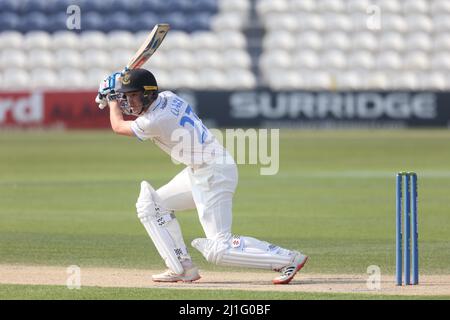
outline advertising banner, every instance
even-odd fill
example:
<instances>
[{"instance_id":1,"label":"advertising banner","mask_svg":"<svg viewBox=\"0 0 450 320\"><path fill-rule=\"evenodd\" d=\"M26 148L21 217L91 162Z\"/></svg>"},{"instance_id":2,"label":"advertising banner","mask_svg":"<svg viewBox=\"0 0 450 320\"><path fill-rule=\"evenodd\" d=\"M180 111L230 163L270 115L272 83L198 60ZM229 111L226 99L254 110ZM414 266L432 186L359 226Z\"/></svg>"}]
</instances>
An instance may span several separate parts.
<instances>
[{"instance_id":1,"label":"advertising banner","mask_svg":"<svg viewBox=\"0 0 450 320\"><path fill-rule=\"evenodd\" d=\"M394 128L417 127L450 127L450 92L402 92L396 91L374 92L324 92L294 91L278 92L262 89L251 91L196 91L178 90L177 93L189 102L199 115L209 127L223 128L242 127L293 128ZM83 129L109 128L109 110L99 110L94 101L96 91L34 91L32 92L0 92L0 128L31 128L35 127L50 128Z\"/></svg>"}]
</instances>

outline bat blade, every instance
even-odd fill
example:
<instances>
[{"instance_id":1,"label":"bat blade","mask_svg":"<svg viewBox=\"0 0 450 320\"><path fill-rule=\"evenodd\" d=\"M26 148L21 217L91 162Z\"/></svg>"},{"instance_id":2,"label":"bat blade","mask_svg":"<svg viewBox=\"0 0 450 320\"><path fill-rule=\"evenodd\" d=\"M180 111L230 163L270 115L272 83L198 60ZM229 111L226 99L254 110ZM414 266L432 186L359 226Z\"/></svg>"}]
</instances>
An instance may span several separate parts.
<instances>
[{"instance_id":1,"label":"bat blade","mask_svg":"<svg viewBox=\"0 0 450 320\"><path fill-rule=\"evenodd\" d=\"M164 39L170 28L169 24L157 24L153 29L147 38L136 53L130 60L127 65L127 69L134 69L138 68L144 64L155 52L161 44Z\"/></svg>"}]
</instances>

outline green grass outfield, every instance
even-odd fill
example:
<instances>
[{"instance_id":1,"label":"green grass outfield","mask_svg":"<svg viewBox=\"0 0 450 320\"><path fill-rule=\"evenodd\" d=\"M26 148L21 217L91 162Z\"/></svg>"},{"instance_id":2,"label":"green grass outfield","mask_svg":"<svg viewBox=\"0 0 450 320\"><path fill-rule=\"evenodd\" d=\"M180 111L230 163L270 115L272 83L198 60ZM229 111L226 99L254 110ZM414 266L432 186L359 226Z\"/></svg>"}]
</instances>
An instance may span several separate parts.
<instances>
[{"instance_id":1,"label":"green grass outfield","mask_svg":"<svg viewBox=\"0 0 450 320\"><path fill-rule=\"evenodd\" d=\"M395 173L399 171L417 171L419 179L420 270L422 274L450 274L450 206L449 202L450 180L450 130L382 131L297 131L281 130L280 149L280 172L273 176L260 176L258 166L239 166L239 183L234 203L233 232L263 239L279 245L303 251L312 257L304 272L321 273L365 273L368 265L378 265L385 274L393 274L395 265ZM136 216L134 205L139 192L139 182L144 178L159 188L183 168L173 164L167 155L148 142L140 142L136 139L118 136L107 131L95 132L12 132L0 131L0 264L68 265L134 268L165 268ZM195 211L178 213L187 244L203 233ZM200 254L191 248L192 256L201 268L211 270L230 270L205 263ZM0 286L10 292L44 294L47 290ZM107 289L89 289L93 297L108 296ZM144 297L149 291L135 289L128 292Z\"/></svg>"},{"instance_id":2,"label":"green grass outfield","mask_svg":"<svg viewBox=\"0 0 450 320\"><path fill-rule=\"evenodd\" d=\"M179 289L173 290L163 289L123 288L112 288L84 287L79 290L70 290L63 286L21 285L0 285L0 300L18 300L22 299L33 300L63 300L84 299L91 300L96 299L119 300L148 300L152 299L161 300L326 300L403 300L407 299L422 300L448 300L449 296L405 296L387 295L331 293L278 292L251 291L233 290L190 290Z\"/></svg>"}]
</instances>

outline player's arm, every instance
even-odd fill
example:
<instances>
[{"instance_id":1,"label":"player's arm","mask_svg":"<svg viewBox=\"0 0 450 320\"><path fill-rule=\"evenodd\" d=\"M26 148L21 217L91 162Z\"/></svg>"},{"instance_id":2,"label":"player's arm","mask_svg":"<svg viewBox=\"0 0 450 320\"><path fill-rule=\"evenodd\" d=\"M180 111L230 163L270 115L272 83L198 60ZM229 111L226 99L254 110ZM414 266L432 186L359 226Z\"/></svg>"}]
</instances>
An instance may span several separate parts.
<instances>
[{"instance_id":1,"label":"player's arm","mask_svg":"<svg viewBox=\"0 0 450 320\"><path fill-rule=\"evenodd\" d=\"M110 117L110 121L112 130L116 133L121 135L130 136L134 136L134 132L131 128L131 123L132 125L133 121L128 121L124 120L123 115L120 109L118 101L109 101Z\"/></svg>"}]
</instances>

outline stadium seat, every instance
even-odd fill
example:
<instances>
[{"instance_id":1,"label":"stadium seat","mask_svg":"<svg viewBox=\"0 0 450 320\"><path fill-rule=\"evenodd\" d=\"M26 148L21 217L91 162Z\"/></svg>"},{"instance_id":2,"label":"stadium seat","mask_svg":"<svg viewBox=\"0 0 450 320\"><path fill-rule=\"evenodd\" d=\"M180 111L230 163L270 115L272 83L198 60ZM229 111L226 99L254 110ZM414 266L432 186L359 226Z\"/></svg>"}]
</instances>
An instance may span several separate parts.
<instances>
[{"instance_id":1,"label":"stadium seat","mask_svg":"<svg viewBox=\"0 0 450 320\"><path fill-rule=\"evenodd\" d=\"M325 13L321 16L324 18L325 22L326 29L331 31L338 30L351 31L353 27L352 19L347 14L329 13Z\"/></svg>"},{"instance_id":2,"label":"stadium seat","mask_svg":"<svg viewBox=\"0 0 450 320\"><path fill-rule=\"evenodd\" d=\"M380 35L379 43L379 47L380 51L387 51L392 50L399 51L403 51L405 47L405 42L403 37L400 33L394 32L385 32Z\"/></svg>"},{"instance_id":3,"label":"stadium seat","mask_svg":"<svg viewBox=\"0 0 450 320\"><path fill-rule=\"evenodd\" d=\"M16 0L0 0L0 8L2 8L2 11L7 12L19 13L20 11L21 2Z\"/></svg>"},{"instance_id":4,"label":"stadium seat","mask_svg":"<svg viewBox=\"0 0 450 320\"><path fill-rule=\"evenodd\" d=\"M93 69L86 70L85 77L86 77L84 85L85 88L88 88L97 89L101 81L107 76L111 74L111 70L98 68L91 68Z\"/></svg>"},{"instance_id":5,"label":"stadium seat","mask_svg":"<svg viewBox=\"0 0 450 320\"><path fill-rule=\"evenodd\" d=\"M179 12L174 12L163 15L161 19L166 22L170 24L171 28L171 29L176 30L183 31L187 31L188 27L188 21L187 17L183 14Z\"/></svg>"},{"instance_id":6,"label":"stadium seat","mask_svg":"<svg viewBox=\"0 0 450 320\"><path fill-rule=\"evenodd\" d=\"M145 63L142 67L145 68L154 68L165 71L170 68L169 61L167 56L166 53L162 54L157 52L151 58L151 62L150 60Z\"/></svg>"},{"instance_id":7,"label":"stadium seat","mask_svg":"<svg viewBox=\"0 0 450 320\"><path fill-rule=\"evenodd\" d=\"M57 75L58 81L57 86L60 88L71 88L69 89L85 88L86 78L85 74L79 70L77 69L67 68L65 68L58 71ZM100 79L98 83L101 81Z\"/></svg>"},{"instance_id":8,"label":"stadium seat","mask_svg":"<svg viewBox=\"0 0 450 320\"><path fill-rule=\"evenodd\" d=\"M295 42L294 38L293 33L290 32L286 30L282 30L274 31L270 32L265 35L263 39L263 48L267 50L271 48L275 48L288 51L293 49L295 46Z\"/></svg>"},{"instance_id":9,"label":"stadium seat","mask_svg":"<svg viewBox=\"0 0 450 320\"><path fill-rule=\"evenodd\" d=\"M182 31L172 30L174 31L169 32L166 37L163 44L160 46L162 47L167 51L183 49L186 50L190 50L191 46L191 43L190 38L188 34Z\"/></svg>"},{"instance_id":10,"label":"stadium seat","mask_svg":"<svg viewBox=\"0 0 450 320\"><path fill-rule=\"evenodd\" d=\"M430 5L430 10L433 15L436 15L444 13L445 14L450 14L450 2L447 0L433 0Z\"/></svg>"},{"instance_id":11,"label":"stadium seat","mask_svg":"<svg viewBox=\"0 0 450 320\"><path fill-rule=\"evenodd\" d=\"M387 12L394 13L399 13L402 11L401 0L377 0L379 1L375 4L380 7L381 11L384 12L389 13Z\"/></svg>"},{"instance_id":12,"label":"stadium seat","mask_svg":"<svg viewBox=\"0 0 450 320\"><path fill-rule=\"evenodd\" d=\"M298 16L296 23L297 27L297 31L303 31L308 30L317 31L319 32L324 31L327 25L324 17L318 14L314 13L306 13L308 14L303 14Z\"/></svg>"},{"instance_id":13,"label":"stadium seat","mask_svg":"<svg viewBox=\"0 0 450 320\"><path fill-rule=\"evenodd\" d=\"M79 35L74 32L70 31L59 31L52 34L52 48L55 50L62 49L64 48L69 49L78 50L80 46L80 39Z\"/></svg>"},{"instance_id":14,"label":"stadium seat","mask_svg":"<svg viewBox=\"0 0 450 320\"><path fill-rule=\"evenodd\" d=\"M64 48L60 49L55 51L55 64L56 68L60 69L63 68L69 68L82 69L84 64L84 63L79 52L75 50Z\"/></svg>"},{"instance_id":15,"label":"stadium seat","mask_svg":"<svg viewBox=\"0 0 450 320\"><path fill-rule=\"evenodd\" d=\"M239 90L246 89L251 89L255 88L257 83L256 79L254 75L251 71L245 69L241 69L232 69L226 70L226 76L229 89Z\"/></svg>"},{"instance_id":16,"label":"stadium seat","mask_svg":"<svg viewBox=\"0 0 450 320\"><path fill-rule=\"evenodd\" d=\"M328 12L343 12L346 8L346 4L344 0L318 0L317 10L319 11Z\"/></svg>"},{"instance_id":17,"label":"stadium seat","mask_svg":"<svg viewBox=\"0 0 450 320\"><path fill-rule=\"evenodd\" d=\"M199 84L199 80L196 72L193 71L189 69L178 69L178 70L172 73L171 81L171 85L175 88L180 89L194 89L198 88Z\"/></svg>"},{"instance_id":18,"label":"stadium seat","mask_svg":"<svg viewBox=\"0 0 450 320\"><path fill-rule=\"evenodd\" d=\"M68 17L64 10L63 12L58 12L54 14L49 16L46 31L54 33L55 32L67 30L67 25ZM85 27L84 23L84 19L83 22L80 21L80 27Z\"/></svg>"},{"instance_id":19,"label":"stadium seat","mask_svg":"<svg viewBox=\"0 0 450 320\"><path fill-rule=\"evenodd\" d=\"M402 60L399 53L396 51L382 51L376 58L376 60L377 68L382 69L391 69L396 70L401 68L402 66Z\"/></svg>"},{"instance_id":20,"label":"stadium seat","mask_svg":"<svg viewBox=\"0 0 450 320\"><path fill-rule=\"evenodd\" d=\"M303 79L301 75L298 71L287 69L276 69L269 75L264 79L264 83L272 89L275 90L288 90L297 88L303 86L307 86L302 81Z\"/></svg>"},{"instance_id":21,"label":"stadium seat","mask_svg":"<svg viewBox=\"0 0 450 320\"><path fill-rule=\"evenodd\" d=\"M445 13L447 14L436 14L433 18L434 28L435 32L439 32L437 33L444 32L450 32L450 13Z\"/></svg>"},{"instance_id":22,"label":"stadium seat","mask_svg":"<svg viewBox=\"0 0 450 320\"><path fill-rule=\"evenodd\" d=\"M288 0L288 7L289 11L294 12L311 12L316 10L317 6L317 1L315 0Z\"/></svg>"},{"instance_id":23,"label":"stadium seat","mask_svg":"<svg viewBox=\"0 0 450 320\"><path fill-rule=\"evenodd\" d=\"M49 51L47 50L37 48L35 49L30 49L27 56L27 67L31 69L40 68L42 68L51 69L55 67L55 58L53 54Z\"/></svg>"},{"instance_id":24,"label":"stadium seat","mask_svg":"<svg viewBox=\"0 0 450 320\"><path fill-rule=\"evenodd\" d=\"M261 69L265 72L269 72L272 68L283 69L289 69L291 66L291 57L286 51L282 50L274 50L265 52L261 55L259 63Z\"/></svg>"},{"instance_id":25,"label":"stadium seat","mask_svg":"<svg viewBox=\"0 0 450 320\"><path fill-rule=\"evenodd\" d=\"M153 12L149 11L144 11L146 12L139 13L133 16L133 23L130 29L130 31L135 32L147 32L147 36L148 35L148 31L152 30L155 24L156 24L160 22L157 15Z\"/></svg>"},{"instance_id":26,"label":"stadium seat","mask_svg":"<svg viewBox=\"0 0 450 320\"><path fill-rule=\"evenodd\" d=\"M300 50L293 53L292 58L293 67L297 69L314 69L320 67L320 60L318 56L316 51L307 49L305 50Z\"/></svg>"},{"instance_id":27,"label":"stadium seat","mask_svg":"<svg viewBox=\"0 0 450 320\"><path fill-rule=\"evenodd\" d=\"M373 71L375 72L364 73L364 76L360 78L362 80L364 89L373 89L384 90L389 88L389 81L390 77L387 72L377 71Z\"/></svg>"},{"instance_id":28,"label":"stadium seat","mask_svg":"<svg viewBox=\"0 0 450 320\"><path fill-rule=\"evenodd\" d=\"M211 22L211 29L214 31L219 32L227 30L242 30L246 24L247 20L246 17L240 14L230 13L221 13L212 17Z\"/></svg>"},{"instance_id":29,"label":"stadium seat","mask_svg":"<svg viewBox=\"0 0 450 320\"><path fill-rule=\"evenodd\" d=\"M431 50L432 46L432 42L428 33L423 32L419 32L417 33L411 33L407 35L405 43L406 44L405 48L407 51L411 51L418 50L427 51Z\"/></svg>"},{"instance_id":30,"label":"stadium seat","mask_svg":"<svg viewBox=\"0 0 450 320\"><path fill-rule=\"evenodd\" d=\"M228 11L237 12L247 12L251 9L251 5L250 1L246 0L219 0L218 3L218 7L221 12L230 12Z\"/></svg>"},{"instance_id":31,"label":"stadium seat","mask_svg":"<svg viewBox=\"0 0 450 320\"><path fill-rule=\"evenodd\" d=\"M100 29L106 33L110 33L114 31L119 32L129 32L128 29L130 25L133 20L132 16L124 12L114 12L106 16L102 13L103 19L103 24Z\"/></svg>"},{"instance_id":32,"label":"stadium seat","mask_svg":"<svg viewBox=\"0 0 450 320\"><path fill-rule=\"evenodd\" d=\"M88 49L83 51L82 55L83 63L85 69L95 68L99 68L106 69L110 67L110 63L111 59L110 54L104 51L95 49Z\"/></svg>"},{"instance_id":33,"label":"stadium seat","mask_svg":"<svg viewBox=\"0 0 450 320\"><path fill-rule=\"evenodd\" d=\"M81 8L82 12L86 13L90 11L95 10L95 8L92 8L91 3L92 5L92 0L55 0L53 1L43 0L47 2L47 11L50 13L64 13L65 15L67 8L71 5L75 4L77 5Z\"/></svg>"},{"instance_id":34,"label":"stadium seat","mask_svg":"<svg viewBox=\"0 0 450 320\"><path fill-rule=\"evenodd\" d=\"M445 90L449 88L449 84L446 77L445 73L439 72L425 72L425 73L419 75L419 83L420 89L425 90Z\"/></svg>"},{"instance_id":35,"label":"stadium seat","mask_svg":"<svg viewBox=\"0 0 450 320\"><path fill-rule=\"evenodd\" d=\"M220 44L219 39L214 33L207 31L195 31L197 32L193 32L190 36L191 42L191 50L204 50L202 49L209 50L219 50L221 46L221 42Z\"/></svg>"},{"instance_id":36,"label":"stadium seat","mask_svg":"<svg viewBox=\"0 0 450 320\"><path fill-rule=\"evenodd\" d=\"M221 69L223 66L223 60L221 54L218 52L213 50L203 49L205 50L200 50L194 51L194 56L195 62L194 64L196 69L206 68L210 68Z\"/></svg>"},{"instance_id":37,"label":"stadium seat","mask_svg":"<svg viewBox=\"0 0 450 320\"><path fill-rule=\"evenodd\" d=\"M0 49L22 49L23 47L23 43L24 41L22 33L21 33L17 31L5 31L0 33Z\"/></svg>"},{"instance_id":38,"label":"stadium seat","mask_svg":"<svg viewBox=\"0 0 450 320\"><path fill-rule=\"evenodd\" d=\"M407 26L408 32L432 32L433 30L433 23L431 19L426 15L422 14L408 14L405 18L405 19Z\"/></svg>"},{"instance_id":39,"label":"stadium seat","mask_svg":"<svg viewBox=\"0 0 450 320\"><path fill-rule=\"evenodd\" d=\"M24 35L24 49L28 50L37 49L50 49L52 45L52 41L51 37L47 32L43 31L32 31Z\"/></svg>"},{"instance_id":40,"label":"stadium seat","mask_svg":"<svg viewBox=\"0 0 450 320\"><path fill-rule=\"evenodd\" d=\"M355 11L357 12L352 12L348 14L350 21L351 19L352 27L352 31L355 32L373 32L372 28L373 30L374 28L377 32L381 27L381 22L376 19L370 20L368 18L368 14L365 12L361 12ZM378 21L380 24L380 26L377 25Z\"/></svg>"},{"instance_id":41,"label":"stadium seat","mask_svg":"<svg viewBox=\"0 0 450 320\"><path fill-rule=\"evenodd\" d=\"M403 58L403 68L406 70L424 70L429 68L430 64L428 57L428 56L425 52L417 51L411 51L413 52L408 52Z\"/></svg>"},{"instance_id":42,"label":"stadium seat","mask_svg":"<svg viewBox=\"0 0 450 320\"><path fill-rule=\"evenodd\" d=\"M125 67L130 59L134 54L135 50L126 49L122 48L118 48L118 49L111 50L109 70L120 71Z\"/></svg>"},{"instance_id":43,"label":"stadium seat","mask_svg":"<svg viewBox=\"0 0 450 320\"><path fill-rule=\"evenodd\" d=\"M96 12L102 15L105 14L117 12L115 8L113 6L113 0L82 0L83 2L82 6L80 7L85 7L87 12L88 11Z\"/></svg>"},{"instance_id":44,"label":"stadium seat","mask_svg":"<svg viewBox=\"0 0 450 320\"><path fill-rule=\"evenodd\" d=\"M226 69L230 68L235 68L248 69L250 68L252 63L251 58L248 52L244 50L238 49L230 49L222 52L223 59L222 57L223 67L221 67Z\"/></svg>"},{"instance_id":45,"label":"stadium seat","mask_svg":"<svg viewBox=\"0 0 450 320\"><path fill-rule=\"evenodd\" d=\"M175 51L170 51L165 55L165 59L167 59L168 63L168 67L172 69L191 69L195 68L196 63L194 58L191 52L187 50L179 50Z\"/></svg>"},{"instance_id":46,"label":"stadium seat","mask_svg":"<svg viewBox=\"0 0 450 320\"><path fill-rule=\"evenodd\" d=\"M30 71L30 89L44 89L53 88L57 86L58 84L59 79L58 79L56 74L53 70L42 68L35 68Z\"/></svg>"},{"instance_id":47,"label":"stadium seat","mask_svg":"<svg viewBox=\"0 0 450 320\"><path fill-rule=\"evenodd\" d=\"M94 49L107 50L108 46L108 41L107 37L103 32L99 31L84 31L86 32L82 32L79 36L79 47L81 50Z\"/></svg>"},{"instance_id":48,"label":"stadium seat","mask_svg":"<svg viewBox=\"0 0 450 320\"><path fill-rule=\"evenodd\" d=\"M25 52L21 50L15 49L5 49L0 52L0 66L3 66L3 68L20 68L25 69L27 66L27 56Z\"/></svg>"},{"instance_id":49,"label":"stadium seat","mask_svg":"<svg viewBox=\"0 0 450 320\"><path fill-rule=\"evenodd\" d=\"M131 32L123 30L119 30L121 31L112 31L107 34L107 44L110 50L121 49L133 50L137 50L136 46L135 45L135 40L134 36Z\"/></svg>"},{"instance_id":50,"label":"stadium seat","mask_svg":"<svg viewBox=\"0 0 450 320\"><path fill-rule=\"evenodd\" d=\"M450 69L450 60L448 57L448 53L446 52L439 52L432 55L430 63L431 65L431 69L438 71L442 71L443 70L449 71Z\"/></svg>"},{"instance_id":51,"label":"stadium seat","mask_svg":"<svg viewBox=\"0 0 450 320\"><path fill-rule=\"evenodd\" d=\"M450 33L438 33L440 34L436 34L433 40L433 49L435 52L444 51L450 51Z\"/></svg>"},{"instance_id":52,"label":"stadium seat","mask_svg":"<svg viewBox=\"0 0 450 320\"><path fill-rule=\"evenodd\" d=\"M204 30L210 30L211 28L212 15L209 13L194 13L196 14L189 15L185 28L186 31L191 32L199 31Z\"/></svg>"},{"instance_id":53,"label":"stadium seat","mask_svg":"<svg viewBox=\"0 0 450 320\"><path fill-rule=\"evenodd\" d=\"M42 13L38 12L30 12L32 13L28 13L22 17L21 16L19 28L21 31L25 33L38 30L47 30L48 22L47 16Z\"/></svg>"},{"instance_id":54,"label":"stadium seat","mask_svg":"<svg viewBox=\"0 0 450 320\"><path fill-rule=\"evenodd\" d=\"M113 0L111 4L111 8L112 7L114 11L123 12L127 13L128 14L134 14L140 11L143 6L141 1L118 0L117 0Z\"/></svg>"},{"instance_id":55,"label":"stadium seat","mask_svg":"<svg viewBox=\"0 0 450 320\"><path fill-rule=\"evenodd\" d=\"M287 0L279 0L275 1L269 0L260 0L256 2L256 9L257 13L261 16L264 16L270 13L282 13L289 12L289 4Z\"/></svg>"},{"instance_id":56,"label":"stadium seat","mask_svg":"<svg viewBox=\"0 0 450 320\"><path fill-rule=\"evenodd\" d=\"M402 3L403 7L403 10L404 14L417 13L428 13L429 9L429 1L423 0L415 0L413 1L405 1Z\"/></svg>"},{"instance_id":57,"label":"stadium seat","mask_svg":"<svg viewBox=\"0 0 450 320\"><path fill-rule=\"evenodd\" d=\"M388 31L402 32L406 32L408 27L404 17L397 14L385 13L381 15L381 29Z\"/></svg>"},{"instance_id":58,"label":"stadium seat","mask_svg":"<svg viewBox=\"0 0 450 320\"><path fill-rule=\"evenodd\" d=\"M172 77L169 72L165 70L153 68L147 68L154 74L158 84L159 89L162 91L170 89L174 88L173 87L173 79L175 75L175 73Z\"/></svg>"},{"instance_id":59,"label":"stadium seat","mask_svg":"<svg viewBox=\"0 0 450 320\"><path fill-rule=\"evenodd\" d=\"M222 50L231 49L245 49L247 46L247 41L245 37L241 32L237 31L230 30L226 30L215 34L217 37L220 45L221 45Z\"/></svg>"},{"instance_id":60,"label":"stadium seat","mask_svg":"<svg viewBox=\"0 0 450 320\"><path fill-rule=\"evenodd\" d=\"M297 35L295 41L295 45L296 49L304 49L302 48L309 49L318 50L322 49L323 45L323 41L321 35L315 31L305 31L307 32L302 32Z\"/></svg>"},{"instance_id":61,"label":"stadium seat","mask_svg":"<svg viewBox=\"0 0 450 320\"><path fill-rule=\"evenodd\" d=\"M216 69L203 69L199 71L198 75L200 87L206 90L211 90L223 88L227 88L228 84L226 77L224 73Z\"/></svg>"},{"instance_id":62,"label":"stadium seat","mask_svg":"<svg viewBox=\"0 0 450 320\"><path fill-rule=\"evenodd\" d=\"M406 72L400 72L390 74L388 78L388 85L389 89L398 90L415 90L419 89L420 85L420 83L417 74L414 72L408 71L404 71Z\"/></svg>"},{"instance_id":63,"label":"stadium seat","mask_svg":"<svg viewBox=\"0 0 450 320\"><path fill-rule=\"evenodd\" d=\"M47 14L52 12L52 1L44 0L20 0L22 1L17 1L19 4L19 10L21 13L34 12L38 12L45 13Z\"/></svg>"},{"instance_id":64,"label":"stadium seat","mask_svg":"<svg viewBox=\"0 0 450 320\"><path fill-rule=\"evenodd\" d=\"M14 13L10 12L0 12L0 31L7 31L20 30L21 22L20 16Z\"/></svg>"},{"instance_id":65,"label":"stadium seat","mask_svg":"<svg viewBox=\"0 0 450 320\"><path fill-rule=\"evenodd\" d=\"M364 81L361 80L364 79L366 75L362 73L355 71L344 71L339 73L338 73L336 77L336 86L338 90L354 90L365 89Z\"/></svg>"},{"instance_id":66,"label":"stadium seat","mask_svg":"<svg viewBox=\"0 0 450 320\"><path fill-rule=\"evenodd\" d=\"M347 7L347 12L358 12L366 13L369 6L373 4L374 3L369 0L348 0L346 1Z\"/></svg>"},{"instance_id":67,"label":"stadium seat","mask_svg":"<svg viewBox=\"0 0 450 320\"><path fill-rule=\"evenodd\" d=\"M192 13L193 12L200 12L200 11L204 12L208 12L212 14L214 14L218 12L218 1L216 0L189 0Z\"/></svg>"},{"instance_id":68,"label":"stadium seat","mask_svg":"<svg viewBox=\"0 0 450 320\"><path fill-rule=\"evenodd\" d=\"M326 68L329 70L341 69L345 68L347 64L347 60L345 55L342 51L334 49L331 50L327 51L326 51L321 54L320 59L320 64L322 68Z\"/></svg>"},{"instance_id":69,"label":"stadium seat","mask_svg":"<svg viewBox=\"0 0 450 320\"><path fill-rule=\"evenodd\" d=\"M371 69L375 67L375 60L371 52L362 50L360 51L353 51L348 57L348 67L354 69Z\"/></svg>"},{"instance_id":70,"label":"stadium seat","mask_svg":"<svg viewBox=\"0 0 450 320\"><path fill-rule=\"evenodd\" d=\"M305 73L304 76L306 83L307 88L314 90L328 90L333 89L333 85L331 76L329 72L321 70L320 70L309 73Z\"/></svg>"},{"instance_id":71,"label":"stadium seat","mask_svg":"<svg viewBox=\"0 0 450 320\"><path fill-rule=\"evenodd\" d=\"M273 13L266 15L265 19L263 22L268 31L274 30L278 31L283 30L287 31L294 32L299 29L299 23L301 23L302 19L299 19L295 14L289 13Z\"/></svg>"},{"instance_id":72,"label":"stadium seat","mask_svg":"<svg viewBox=\"0 0 450 320\"><path fill-rule=\"evenodd\" d=\"M378 46L378 40L375 36L373 32L366 31L362 31L352 35L351 39L352 49L355 50L367 50L372 51L377 50Z\"/></svg>"},{"instance_id":73,"label":"stadium seat","mask_svg":"<svg viewBox=\"0 0 450 320\"><path fill-rule=\"evenodd\" d=\"M106 19L96 12L88 12L85 14L83 14L83 18L82 25L83 30L87 30L89 31L94 30L105 31L104 29L104 25L103 21ZM115 21L113 20L108 20L111 21Z\"/></svg>"},{"instance_id":74,"label":"stadium seat","mask_svg":"<svg viewBox=\"0 0 450 320\"><path fill-rule=\"evenodd\" d=\"M29 89L30 83L30 77L28 73L22 68L15 68L11 66L3 70L2 75L3 73L3 83L0 85L5 89L14 90Z\"/></svg>"},{"instance_id":75,"label":"stadium seat","mask_svg":"<svg viewBox=\"0 0 450 320\"><path fill-rule=\"evenodd\" d=\"M324 37L324 49L335 49L339 50L344 51L349 49L351 44L349 38L348 33L341 31L332 31L330 32L325 34Z\"/></svg>"}]
</instances>

